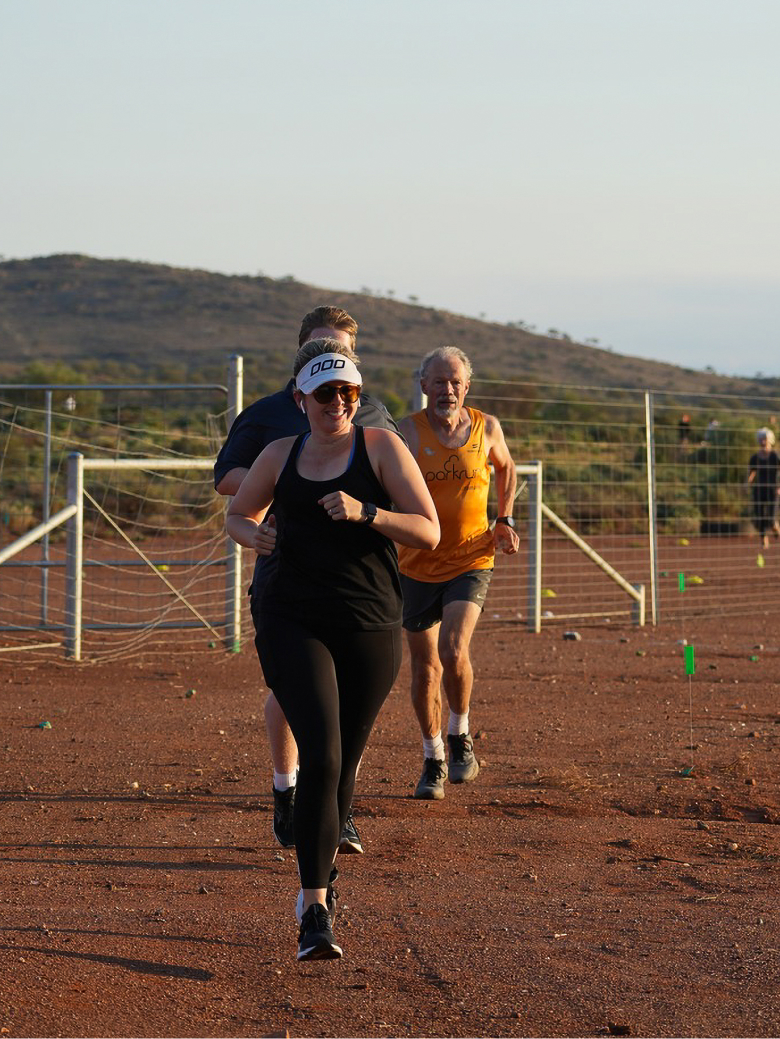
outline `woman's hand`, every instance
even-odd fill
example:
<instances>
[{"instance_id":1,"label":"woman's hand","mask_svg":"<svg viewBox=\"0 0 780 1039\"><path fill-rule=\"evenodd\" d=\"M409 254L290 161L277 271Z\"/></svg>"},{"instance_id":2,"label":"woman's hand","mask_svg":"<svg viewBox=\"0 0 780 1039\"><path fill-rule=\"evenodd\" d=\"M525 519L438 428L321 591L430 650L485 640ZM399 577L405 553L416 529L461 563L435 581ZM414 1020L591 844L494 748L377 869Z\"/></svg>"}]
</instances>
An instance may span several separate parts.
<instances>
[{"instance_id":1,"label":"woman's hand","mask_svg":"<svg viewBox=\"0 0 780 1039\"><path fill-rule=\"evenodd\" d=\"M339 491L327 495L318 501L326 510L331 519L335 521L344 520L359 522L363 520L363 507L361 502L343 492Z\"/></svg>"},{"instance_id":2,"label":"woman's hand","mask_svg":"<svg viewBox=\"0 0 780 1039\"><path fill-rule=\"evenodd\" d=\"M277 533L275 516L271 515L263 522L258 525L253 538L253 547L256 553L261 556L270 556L275 549Z\"/></svg>"}]
</instances>

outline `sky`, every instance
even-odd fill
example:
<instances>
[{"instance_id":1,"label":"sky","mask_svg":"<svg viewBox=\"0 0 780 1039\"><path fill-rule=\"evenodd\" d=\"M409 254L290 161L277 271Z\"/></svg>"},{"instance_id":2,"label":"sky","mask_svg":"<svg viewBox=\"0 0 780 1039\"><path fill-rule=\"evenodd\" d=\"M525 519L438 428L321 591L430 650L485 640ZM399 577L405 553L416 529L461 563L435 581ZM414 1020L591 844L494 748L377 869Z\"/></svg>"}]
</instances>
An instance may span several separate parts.
<instances>
[{"instance_id":1,"label":"sky","mask_svg":"<svg viewBox=\"0 0 780 1039\"><path fill-rule=\"evenodd\" d=\"M373 292L486 319L554 329L623 353L724 373L780 375L780 133L780 2L763 0L0 0L0 252L7 260L65 252L154 262L221 272L295 278L325 288Z\"/></svg>"}]
</instances>

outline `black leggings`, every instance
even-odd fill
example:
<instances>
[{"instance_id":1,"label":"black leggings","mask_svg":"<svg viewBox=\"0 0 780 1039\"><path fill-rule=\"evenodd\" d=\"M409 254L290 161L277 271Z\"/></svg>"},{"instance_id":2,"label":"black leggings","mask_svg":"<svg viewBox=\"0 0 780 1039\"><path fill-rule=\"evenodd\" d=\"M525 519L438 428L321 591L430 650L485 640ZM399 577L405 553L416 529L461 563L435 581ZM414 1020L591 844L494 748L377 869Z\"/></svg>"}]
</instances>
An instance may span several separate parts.
<instances>
[{"instance_id":1,"label":"black leggings","mask_svg":"<svg viewBox=\"0 0 780 1039\"><path fill-rule=\"evenodd\" d=\"M298 746L300 768L294 807L294 831L301 885L305 888L326 888L340 836L352 799L357 768L376 718L399 672L402 650L400 627L378 631L333 631L263 614L255 641L266 682L278 700Z\"/></svg>"},{"instance_id":2,"label":"black leggings","mask_svg":"<svg viewBox=\"0 0 780 1039\"><path fill-rule=\"evenodd\" d=\"M774 519L774 513L776 492L774 487L765 489L761 488L759 492L754 492L754 525L761 536L772 528Z\"/></svg>"}]
</instances>

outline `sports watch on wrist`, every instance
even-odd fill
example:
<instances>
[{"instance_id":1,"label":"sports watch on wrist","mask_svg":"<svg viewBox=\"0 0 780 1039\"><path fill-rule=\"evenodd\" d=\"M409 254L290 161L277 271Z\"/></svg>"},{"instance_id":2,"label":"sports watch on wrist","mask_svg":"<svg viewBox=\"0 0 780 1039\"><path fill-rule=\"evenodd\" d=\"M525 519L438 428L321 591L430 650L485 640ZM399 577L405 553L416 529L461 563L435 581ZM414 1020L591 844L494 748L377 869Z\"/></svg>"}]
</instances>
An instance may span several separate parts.
<instances>
[{"instance_id":1,"label":"sports watch on wrist","mask_svg":"<svg viewBox=\"0 0 780 1039\"><path fill-rule=\"evenodd\" d=\"M513 529L514 529L516 525L513 516L499 516L496 520L496 524L503 524L508 526Z\"/></svg>"},{"instance_id":2,"label":"sports watch on wrist","mask_svg":"<svg viewBox=\"0 0 780 1039\"><path fill-rule=\"evenodd\" d=\"M365 523L370 524L374 521L377 515L377 506L371 503L365 502L362 506L362 516Z\"/></svg>"}]
</instances>

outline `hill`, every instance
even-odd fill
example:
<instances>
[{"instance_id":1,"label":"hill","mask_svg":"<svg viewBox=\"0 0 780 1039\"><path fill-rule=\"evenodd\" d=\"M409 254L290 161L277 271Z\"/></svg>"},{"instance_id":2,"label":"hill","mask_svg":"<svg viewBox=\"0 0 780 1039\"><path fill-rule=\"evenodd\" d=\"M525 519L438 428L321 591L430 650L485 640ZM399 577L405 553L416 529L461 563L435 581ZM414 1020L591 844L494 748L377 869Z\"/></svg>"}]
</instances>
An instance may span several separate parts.
<instances>
[{"instance_id":1,"label":"hill","mask_svg":"<svg viewBox=\"0 0 780 1039\"><path fill-rule=\"evenodd\" d=\"M236 276L122 260L100 260L79 254L0 262L0 379L16 378L32 364L65 365L98 381L112 381L132 373L144 379L221 379L230 353L244 354L249 392L270 389L288 374L301 316L317 304L332 303L346 307L360 322L359 347L368 380L407 394L405 386L421 355L437 345L457 344L471 356L477 375L568 384L666 390L680 393L774 395L780 390L780 380L727 377L622 355L592 346L383 297L315 287L287 278Z\"/></svg>"}]
</instances>

